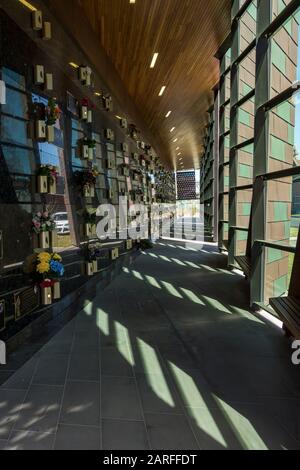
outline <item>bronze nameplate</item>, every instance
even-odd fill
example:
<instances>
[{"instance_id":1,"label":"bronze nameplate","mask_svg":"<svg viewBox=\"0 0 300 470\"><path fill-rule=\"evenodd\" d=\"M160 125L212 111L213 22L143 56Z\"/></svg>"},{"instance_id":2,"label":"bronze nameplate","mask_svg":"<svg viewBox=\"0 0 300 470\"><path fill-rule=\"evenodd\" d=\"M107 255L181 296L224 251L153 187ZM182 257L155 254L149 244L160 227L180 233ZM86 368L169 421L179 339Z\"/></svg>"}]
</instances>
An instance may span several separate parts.
<instances>
[{"instance_id":1,"label":"bronze nameplate","mask_svg":"<svg viewBox=\"0 0 300 470\"><path fill-rule=\"evenodd\" d=\"M2 331L5 327L5 302L4 300L0 300L0 331Z\"/></svg>"},{"instance_id":2,"label":"bronze nameplate","mask_svg":"<svg viewBox=\"0 0 300 470\"><path fill-rule=\"evenodd\" d=\"M35 310L39 306L40 302L39 297L39 291L34 288L35 287L30 287L14 295L15 315L15 319L16 321Z\"/></svg>"}]
</instances>

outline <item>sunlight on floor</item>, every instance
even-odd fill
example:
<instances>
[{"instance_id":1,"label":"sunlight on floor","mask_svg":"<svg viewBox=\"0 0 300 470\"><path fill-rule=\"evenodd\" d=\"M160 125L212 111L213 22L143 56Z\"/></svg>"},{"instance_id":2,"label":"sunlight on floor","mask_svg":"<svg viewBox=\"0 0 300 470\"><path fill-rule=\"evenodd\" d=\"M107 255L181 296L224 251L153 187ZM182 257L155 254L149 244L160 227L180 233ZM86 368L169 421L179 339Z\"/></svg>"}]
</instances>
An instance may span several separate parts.
<instances>
[{"instance_id":1,"label":"sunlight on floor","mask_svg":"<svg viewBox=\"0 0 300 470\"><path fill-rule=\"evenodd\" d=\"M223 401L216 396L215 399L219 406L232 430L243 449L248 450L268 450L268 448L251 423L246 417L242 415L236 410L228 404Z\"/></svg>"},{"instance_id":2,"label":"sunlight on floor","mask_svg":"<svg viewBox=\"0 0 300 470\"><path fill-rule=\"evenodd\" d=\"M166 381L159 360L155 351L152 347L139 338L137 338L137 342L139 351L143 362L144 368L144 372L147 376L147 380L149 383L152 389L160 399L161 399L171 407L175 407L175 405Z\"/></svg>"},{"instance_id":3,"label":"sunlight on floor","mask_svg":"<svg viewBox=\"0 0 300 470\"><path fill-rule=\"evenodd\" d=\"M188 412L193 419L194 419L201 430L209 435L223 446L227 448L227 445L205 401L199 389L192 377L180 369L173 363L169 361L170 369L183 399ZM201 411L199 414L199 408Z\"/></svg>"}]
</instances>

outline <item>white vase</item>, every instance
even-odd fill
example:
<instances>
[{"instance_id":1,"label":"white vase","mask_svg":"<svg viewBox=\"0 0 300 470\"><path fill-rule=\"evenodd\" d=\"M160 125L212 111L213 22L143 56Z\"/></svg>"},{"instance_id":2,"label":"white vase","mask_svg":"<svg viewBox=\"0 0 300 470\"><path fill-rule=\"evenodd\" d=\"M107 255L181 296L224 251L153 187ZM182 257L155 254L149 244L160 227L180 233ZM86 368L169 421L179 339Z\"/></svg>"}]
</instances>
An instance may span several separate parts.
<instances>
[{"instance_id":1,"label":"white vase","mask_svg":"<svg viewBox=\"0 0 300 470\"><path fill-rule=\"evenodd\" d=\"M38 193L45 194L43 193L48 193L48 177L46 176L40 175L38 176L37 177L37 181Z\"/></svg>"},{"instance_id":2,"label":"white vase","mask_svg":"<svg viewBox=\"0 0 300 470\"><path fill-rule=\"evenodd\" d=\"M93 264L93 272L96 273L98 272L98 261L96 260L94 260L92 264Z\"/></svg>"},{"instance_id":3,"label":"white vase","mask_svg":"<svg viewBox=\"0 0 300 470\"><path fill-rule=\"evenodd\" d=\"M55 138L55 134L54 125L47 125L46 134L47 132L47 141L50 143L54 142Z\"/></svg>"},{"instance_id":4,"label":"white vase","mask_svg":"<svg viewBox=\"0 0 300 470\"><path fill-rule=\"evenodd\" d=\"M93 276L94 272L94 267L92 262L86 262L86 275L89 276Z\"/></svg>"},{"instance_id":5,"label":"white vase","mask_svg":"<svg viewBox=\"0 0 300 470\"><path fill-rule=\"evenodd\" d=\"M39 139L45 139L46 137L46 126L45 121L41 120L37 120L36 123L36 138Z\"/></svg>"},{"instance_id":6,"label":"white vase","mask_svg":"<svg viewBox=\"0 0 300 470\"><path fill-rule=\"evenodd\" d=\"M89 149L88 145L84 145L86 144L82 145L82 158L85 159L89 159Z\"/></svg>"},{"instance_id":7,"label":"white vase","mask_svg":"<svg viewBox=\"0 0 300 470\"><path fill-rule=\"evenodd\" d=\"M126 243L126 248L127 250L131 250L132 248L132 240L127 240Z\"/></svg>"},{"instance_id":8,"label":"white vase","mask_svg":"<svg viewBox=\"0 0 300 470\"><path fill-rule=\"evenodd\" d=\"M48 288L41 288L41 301L42 305L51 305L52 303L52 291L51 287L46 287Z\"/></svg>"},{"instance_id":9,"label":"white vase","mask_svg":"<svg viewBox=\"0 0 300 470\"><path fill-rule=\"evenodd\" d=\"M58 281L56 282L55 282L52 288L52 296L54 300L57 300L61 298L61 285L59 281Z\"/></svg>"},{"instance_id":10,"label":"white vase","mask_svg":"<svg viewBox=\"0 0 300 470\"><path fill-rule=\"evenodd\" d=\"M50 246L50 235L49 231L44 231L46 232L40 232L39 235L39 248L46 249L48 249Z\"/></svg>"},{"instance_id":11,"label":"white vase","mask_svg":"<svg viewBox=\"0 0 300 470\"><path fill-rule=\"evenodd\" d=\"M81 119L83 120L87 120L88 116L88 110L87 106L82 106L81 109Z\"/></svg>"},{"instance_id":12,"label":"white vase","mask_svg":"<svg viewBox=\"0 0 300 470\"><path fill-rule=\"evenodd\" d=\"M88 237L92 236L92 224L88 223L86 223L85 226L85 235Z\"/></svg>"},{"instance_id":13,"label":"white vase","mask_svg":"<svg viewBox=\"0 0 300 470\"><path fill-rule=\"evenodd\" d=\"M50 194L55 195L57 192L56 178L54 177L49 180L49 192Z\"/></svg>"},{"instance_id":14,"label":"white vase","mask_svg":"<svg viewBox=\"0 0 300 470\"><path fill-rule=\"evenodd\" d=\"M91 162L94 158L94 148L90 147L88 149L88 160L91 160Z\"/></svg>"}]
</instances>

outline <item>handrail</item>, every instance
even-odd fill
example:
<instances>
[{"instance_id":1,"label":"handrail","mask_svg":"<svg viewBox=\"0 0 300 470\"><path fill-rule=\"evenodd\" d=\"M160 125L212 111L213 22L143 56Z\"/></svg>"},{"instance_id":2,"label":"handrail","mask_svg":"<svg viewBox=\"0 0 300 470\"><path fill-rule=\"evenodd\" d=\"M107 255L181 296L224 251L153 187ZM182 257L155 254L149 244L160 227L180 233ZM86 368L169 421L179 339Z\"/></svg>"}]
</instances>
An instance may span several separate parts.
<instances>
[{"instance_id":1,"label":"handrail","mask_svg":"<svg viewBox=\"0 0 300 470\"><path fill-rule=\"evenodd\" d=\"M255 178L255 180L261 178L265 181L271 180L275 180L284 177L289 177L294 176L299 174L300 176L300 166L292 166L289 168L272 172L259 175Z\"/></svg>"},{"instance_id":2,"label":"handrail","mask_svg":"<svg viewBox=\"0 0 300 470\"><path fill-rule=\"evenodd\" d=\"M236 231L242 231L249 232L249 227L235 226L231 226L230 229Z\"/></svg>"},{"instance_id":3,"label":"handrail","mask_svg":"<svg viewBox=\"0 0 300 470\"><path fill-rule=\"evenodd\" d=\"M283 251L295 254L296 252L296 246L291 246L285 245L279 242L270 242L266 240L255 240L254 245L258 245Z\"/></svg>"}]
</instances>

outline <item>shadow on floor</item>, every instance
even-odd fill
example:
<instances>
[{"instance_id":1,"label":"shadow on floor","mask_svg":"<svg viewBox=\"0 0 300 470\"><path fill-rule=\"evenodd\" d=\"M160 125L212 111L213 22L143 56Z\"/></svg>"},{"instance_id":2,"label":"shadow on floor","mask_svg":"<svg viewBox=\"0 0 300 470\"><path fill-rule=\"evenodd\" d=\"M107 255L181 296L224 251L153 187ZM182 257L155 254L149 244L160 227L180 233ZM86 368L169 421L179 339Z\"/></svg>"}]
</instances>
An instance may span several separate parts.
<instances>
[{"instance_id":1,"label":"shadow on floor","mask_svg":"<svg viewBox=\"0 0 300 470\"><path fill-rule=\"evenodd\" d=\"M83 311L43 347L0 388L0 449L153 449L157 450L206 449L299 449L300 383L297 367L291 366L291 346L278 330L262 322L248 311L248 285L243 278L226 270L226 257L218 253L215 247L206 245L201 252L178 243L161 242L152 250L143 252L131 267L124 268L123 273L103 292L87 304ZM16 355L0 373L8 372Z\"/></svg>"}]
</instances>

